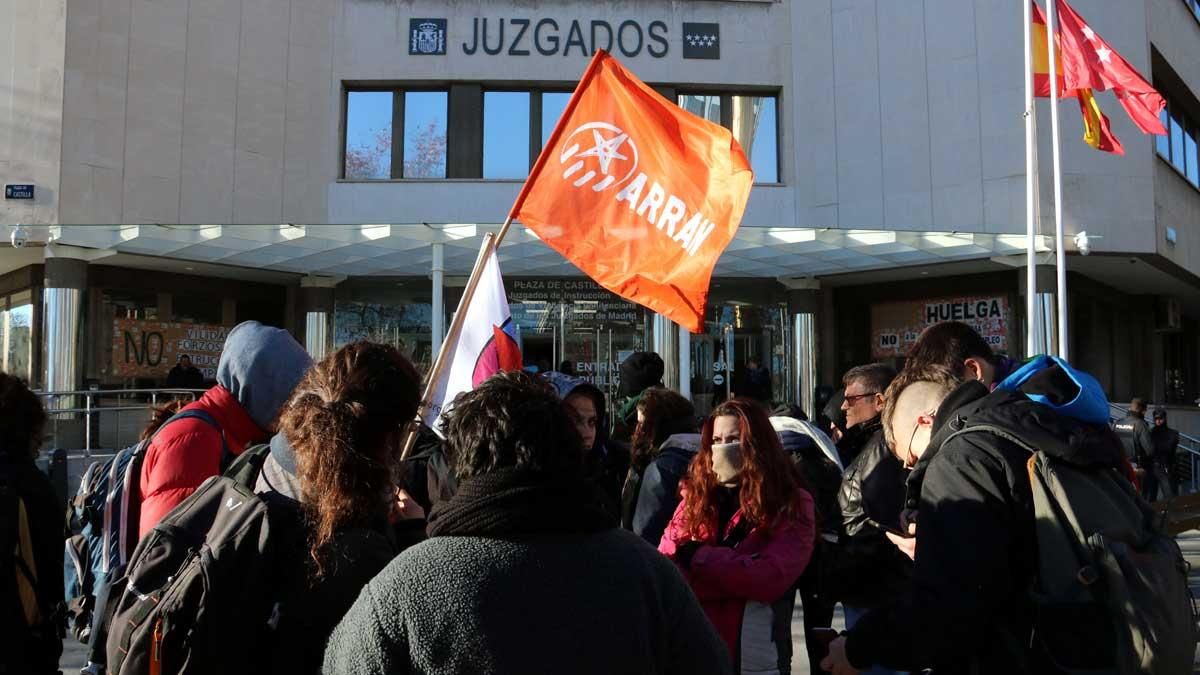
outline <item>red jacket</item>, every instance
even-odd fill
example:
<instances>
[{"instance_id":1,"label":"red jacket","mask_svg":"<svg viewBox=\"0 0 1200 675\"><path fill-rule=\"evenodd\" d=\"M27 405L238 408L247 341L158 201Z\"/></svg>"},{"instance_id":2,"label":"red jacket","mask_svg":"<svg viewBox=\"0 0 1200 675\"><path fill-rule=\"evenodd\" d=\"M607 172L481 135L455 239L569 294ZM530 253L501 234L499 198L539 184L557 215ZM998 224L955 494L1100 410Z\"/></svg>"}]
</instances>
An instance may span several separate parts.
<instances>
[{"instance_id":1,"label":"red jacket","mask_svg":"<svg viewBox=\"0 0 1200 675\"><path fill-rule=\"evenodd\" d=\"M780 519L770 527L756 527L734 548L714 544L716 536L709 537L710 545L702 546L695 554L688 569L684 573L707 615L725 642L731 655L740 662L740 672L777 669L777 647L773 644L771 632L774 617L770 605L789 592L806 567L814 551L816 532L813 499L807 491L798 490L796 506L788 517ZM674 560L677 547L688 540L683 528L683 511L687 498L685 494L659 544L659 550ZM721 532L729 532L743 516L740 508Z\"/></svg>"},{"instance_id":2,"label":"red jacket","mask_svg":"<svg viewBox=\"0 0 1200 675\"><path fill-rule=\"evenodd\" d=\"M194 492L206 479L219 473L222 453L222 432L229 451L236 455L252 444L265 441L270 434L260 429L228 390L219 385L210 389L197 401L187 406L183 410L201 409L210 415L220 427L220 432L204 420L194 418L179 420L164 427L154 438L147 450L139 481L140 504L139 537L143 537L171 510Z\"/></svg>"}]
</instances>

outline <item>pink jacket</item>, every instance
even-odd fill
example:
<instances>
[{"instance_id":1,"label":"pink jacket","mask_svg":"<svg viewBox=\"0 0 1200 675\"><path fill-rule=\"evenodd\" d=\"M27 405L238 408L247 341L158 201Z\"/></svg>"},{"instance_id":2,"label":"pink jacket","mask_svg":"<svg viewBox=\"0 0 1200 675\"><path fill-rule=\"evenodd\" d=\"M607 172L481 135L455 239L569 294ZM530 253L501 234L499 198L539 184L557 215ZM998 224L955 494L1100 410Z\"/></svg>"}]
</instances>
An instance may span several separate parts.
<instances>
[{"instance_id":1,"label":"pink jacket","mask_svg":"<svg viewBox=\"0 0 1200 675\"><path fill-rule=\"evenodd\" d=\"M808 564L814 550L816 531L813 499L806 490L797 491L796 506L788 517L780 519L770 527L756 527L734 548L717 545L715 534L694 554L690 568L683 571L707 614L743 672L773 672L777 667L777 649L771 639L772 615L770 605L789 592ZM659 544L659 551L674 560L678 546L689 540L683 530L683 511L687 498L685 494ZM722 529L722 535L731 529L744 517L740 509Z\"/></svg>"}]
</instances>

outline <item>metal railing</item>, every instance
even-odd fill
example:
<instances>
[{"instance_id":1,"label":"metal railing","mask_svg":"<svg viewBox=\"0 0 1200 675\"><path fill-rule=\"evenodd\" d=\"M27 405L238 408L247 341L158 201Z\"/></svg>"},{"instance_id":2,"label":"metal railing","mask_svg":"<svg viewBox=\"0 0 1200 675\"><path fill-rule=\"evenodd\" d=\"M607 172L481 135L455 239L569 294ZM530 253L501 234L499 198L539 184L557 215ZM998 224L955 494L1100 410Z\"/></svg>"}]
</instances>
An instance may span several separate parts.
<instances>
[{"instance_id":1,"label":"metal railing","mask_svg":"<svg viewBox=\"0 0 1200 675\"><path fill-rule=\"evenodd\" d=\"M1179 435L1179 450L1183 452L1177 453L1175 470L1180 475L1181 479L1186 478L1190 486L1189 492L1195 493L1200 490L1200 439L1184 433L1176 431ZM1127 415L1129 411L1127 407L1110 402L1110 418L1115 421ZM1112 414L1113 410L1120 414Z\"/></svg>"},{"instance_id":2,"label":"metal railing","mask_svg":"<svg viewBox=\"0 0 1200 675\"><path fill-rule=\"evenodd\" d=\"M48 417L53 421L60 420L65 416L82 415L84 420L84 454L90 457L92 449L92 438L93 420L101 415L114 413L118 415L118 434L119 432L119 416L121 412L146 411L158 406L160 399L194 401L208 389L168 388L137 388L135 389L98 389L59 391L38 391L34 392L43 400ZM116 399L117 405L97 405L97 401L103 399ZM131 398L141 398L139 402L129 405L122 405L122 400ZM79 398L84 402L82 407L75 405ZM68 407L60 407L65 402Z\"/></svg>"}]
</instances>

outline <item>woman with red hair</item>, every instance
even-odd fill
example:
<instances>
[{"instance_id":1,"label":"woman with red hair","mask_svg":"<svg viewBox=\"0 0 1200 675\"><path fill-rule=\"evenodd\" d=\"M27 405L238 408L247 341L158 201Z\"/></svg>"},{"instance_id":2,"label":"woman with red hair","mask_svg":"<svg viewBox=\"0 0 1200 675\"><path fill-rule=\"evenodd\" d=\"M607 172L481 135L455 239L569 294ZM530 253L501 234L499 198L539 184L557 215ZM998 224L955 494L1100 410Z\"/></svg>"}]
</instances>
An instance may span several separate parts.
<instances>
[{"instance_id":1,"label":"woman with red hair","mask_svg":"<svg viewBox=\"0 0 1200 675\"><path fill-rule=\"evenodd\" d=\"M728 647L737 673L790 673L791 645L790 625L795 583L807 565L814 549L816 532L814 502L797 469L784 450L765 410L748 399L735 398L718 406L704 424L699 451L680 485L682 499L658 548L680 566L706 612Z\"/></svg>"}]
</instances>

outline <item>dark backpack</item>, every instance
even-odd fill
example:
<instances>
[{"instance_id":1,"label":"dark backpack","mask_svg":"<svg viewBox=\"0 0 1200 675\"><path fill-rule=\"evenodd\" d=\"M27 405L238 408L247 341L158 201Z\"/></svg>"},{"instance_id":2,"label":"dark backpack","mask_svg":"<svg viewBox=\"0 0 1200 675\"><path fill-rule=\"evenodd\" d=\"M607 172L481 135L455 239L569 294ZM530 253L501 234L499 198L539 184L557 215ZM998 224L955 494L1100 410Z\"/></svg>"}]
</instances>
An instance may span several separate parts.
<instances>
[{"instance_id":1,"label":"dark backpack","mask_svg":"<svg viewBox=\"0 0 1200 675\"><path fill-rule=\"evenodd\" d=\"M138 485L146 452L156 434L173 421L192 418L201 420L220 431L220 425L204 410L192 409L178 412L162 424L153 436L118 452L109 460L93 462L86 470L76 494L71 503L71 518L80 527L80 534L67 539L64 552L65 597L70 630L81 642L88 643L92 627L97 594L110 577L119 576L138 542L140 493ZM223 465L230 455L222 433Z\"/></svg>"},{"instance_id":2,"label":"dark backpack","mask_svg":"<svg viewBox=\"0 0 1200 675\"><path fill-rule=\"evenodd\" d=\"M113 675L152 673L250 673L263 667L255 644L267 626L275 597L268 582L275 559L266 504L247 488L225 477L213 477L171 512L139 544L120 583L124 591L116 600L107 641L107 672Z\"/></svg>"},{"instance_id":3,"label":"dark backpack","mask_svg":"<svg viewBox=\"0 0 1200 675\"><path fill-rule=\"evenodd\" d=\"M994 425L972 425L968 425L945 440L967 433L992 433L1030 452L1027 470L1032 489L1038 554L1036 582L1031 596L1037 612L1032 645L1063 671L1133 675L1181 675L1192 672L1197 640L1196 615L1187 580L1188 566L1175 540L1163 532L1160 518L1115 469L1076 465L1040 451L1013 434Z\"/></svg>"},{"instance_id":4,"label":"dark backpack","mask_svg":"<svg viewBox=\"0 0 1200 675\"><path fill-rule=\"evenodd\" d=\"M269 445L258 445L244 451L221 476L208 479L198 490L175 508L141 541L130 559L125 577L115 582L111 622L107 638L107 672L112 675L151 673L258 673L268 666L262 661L269 652L264 646L278 598L282 561L279 531L287 531L283 506L269 508L270 499L253 493L254 484L269 453Z\"/></svg>"}]
</instances>

